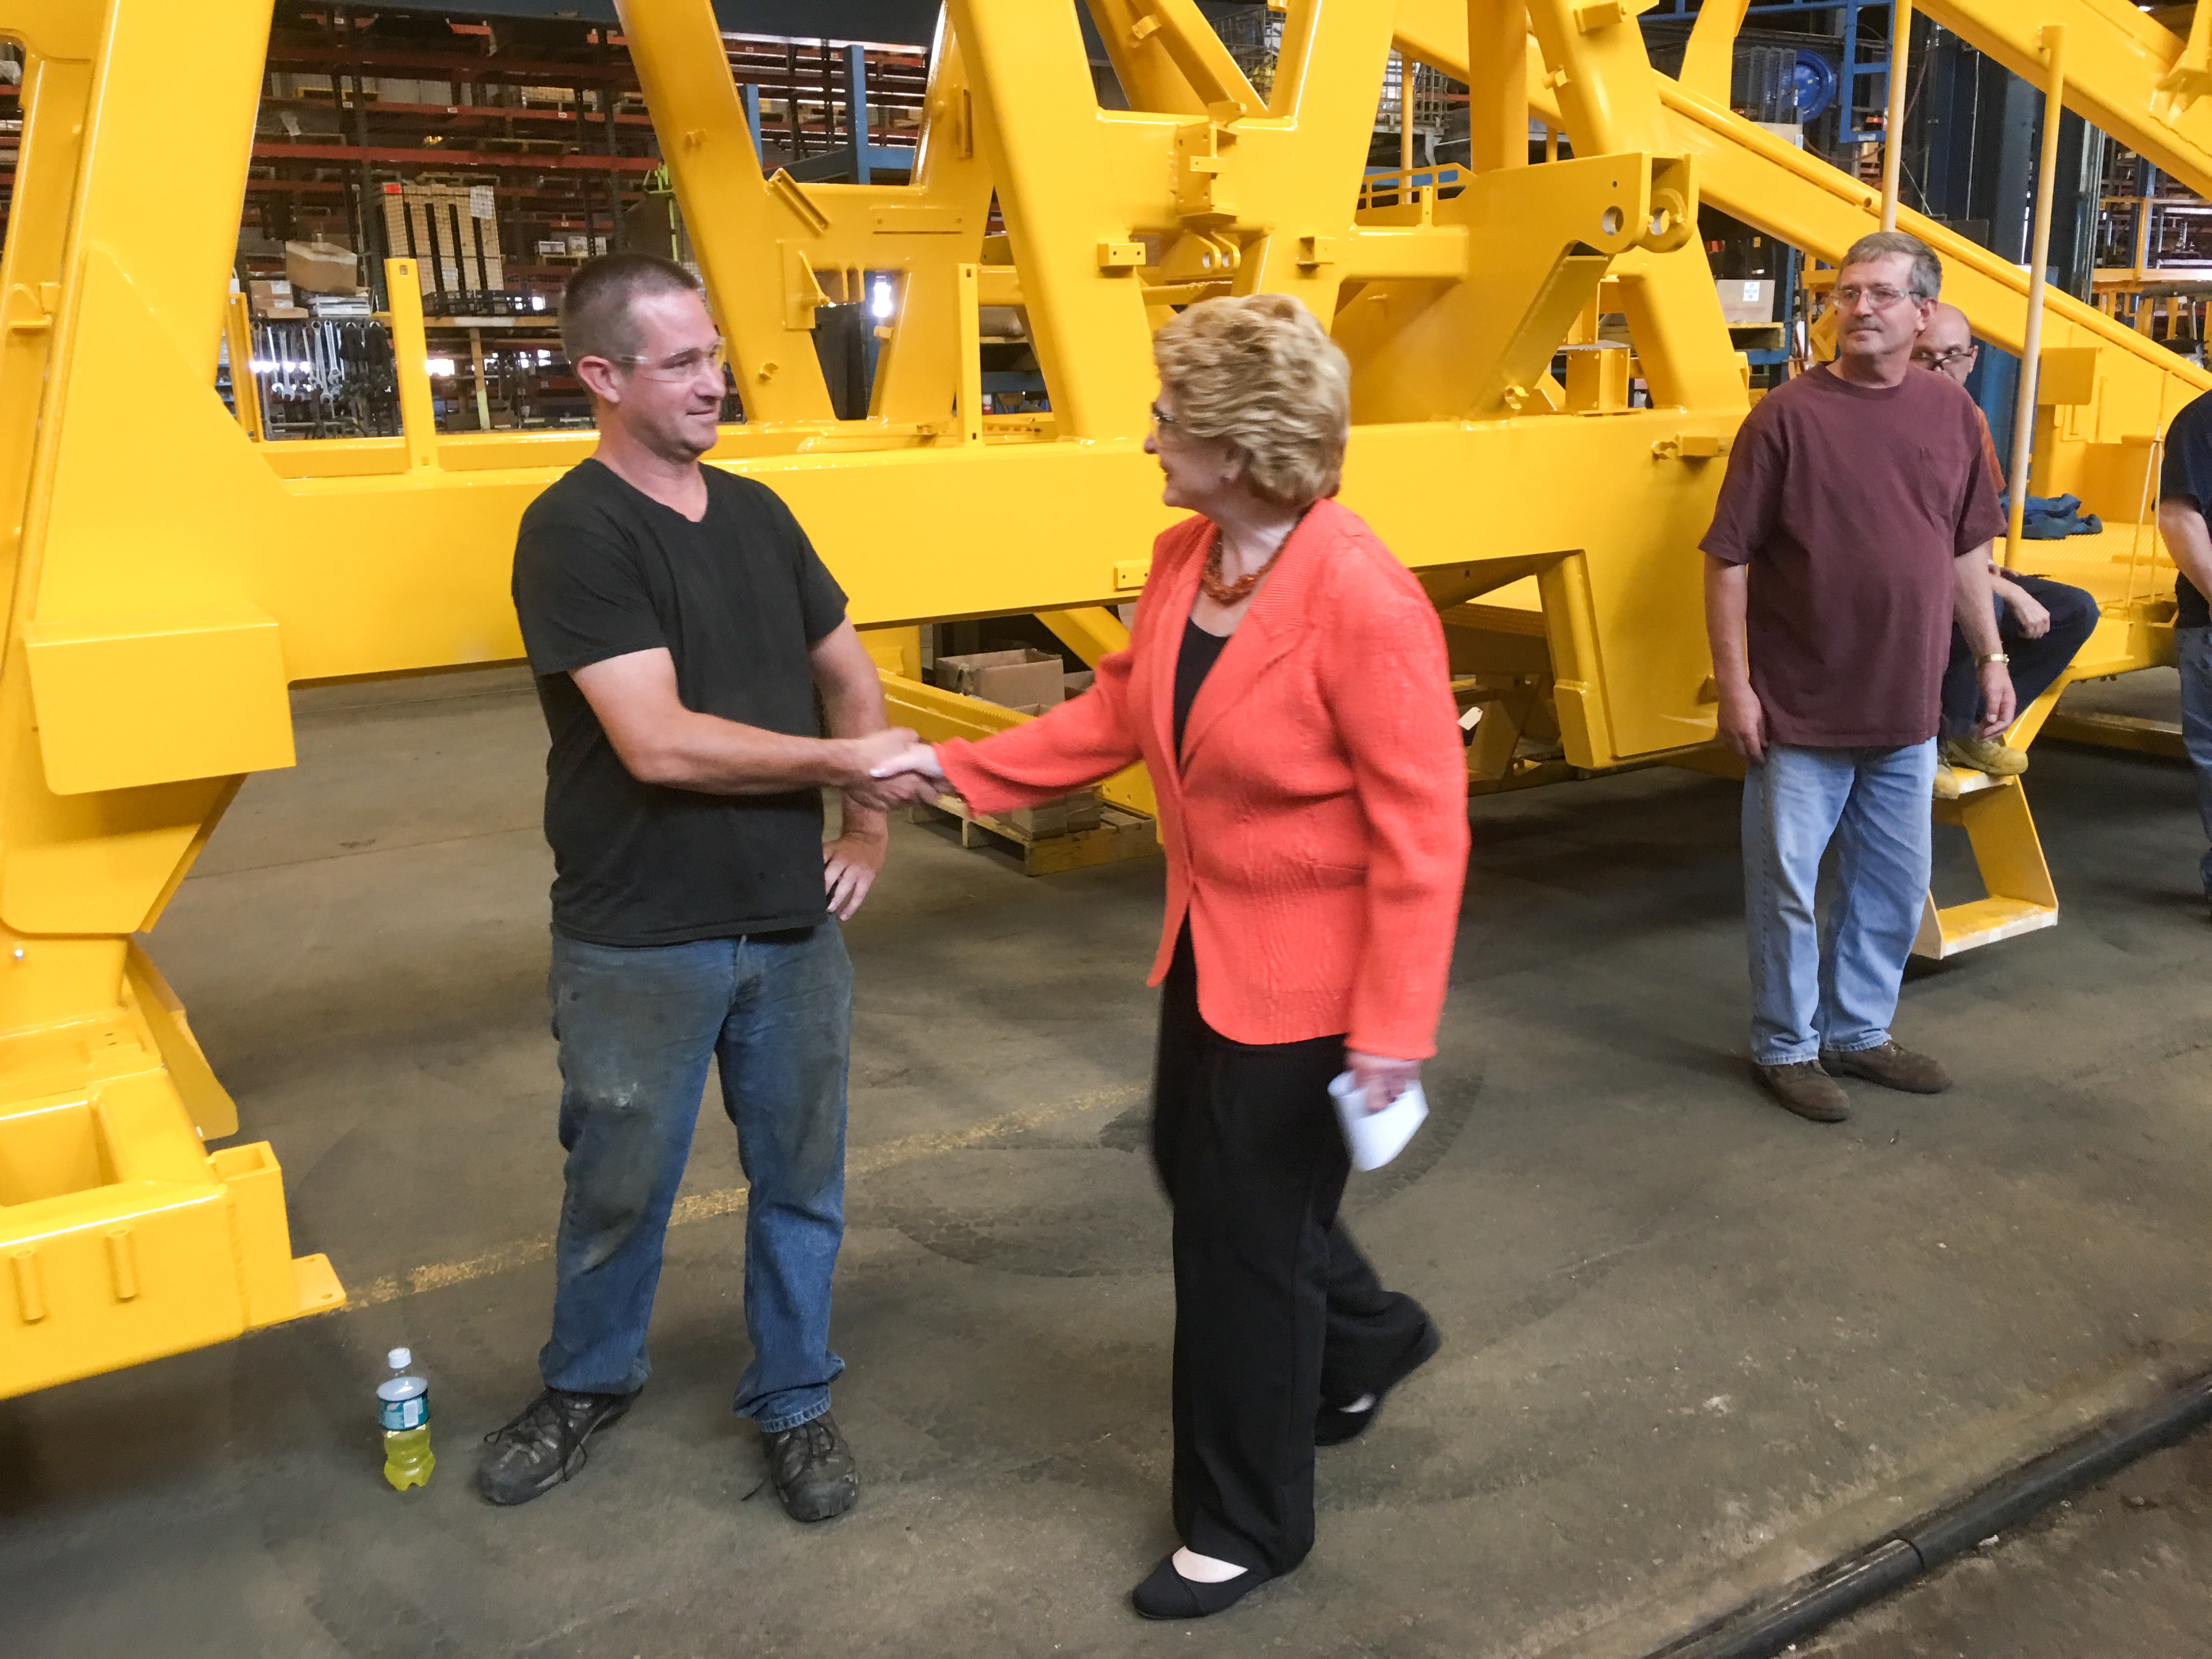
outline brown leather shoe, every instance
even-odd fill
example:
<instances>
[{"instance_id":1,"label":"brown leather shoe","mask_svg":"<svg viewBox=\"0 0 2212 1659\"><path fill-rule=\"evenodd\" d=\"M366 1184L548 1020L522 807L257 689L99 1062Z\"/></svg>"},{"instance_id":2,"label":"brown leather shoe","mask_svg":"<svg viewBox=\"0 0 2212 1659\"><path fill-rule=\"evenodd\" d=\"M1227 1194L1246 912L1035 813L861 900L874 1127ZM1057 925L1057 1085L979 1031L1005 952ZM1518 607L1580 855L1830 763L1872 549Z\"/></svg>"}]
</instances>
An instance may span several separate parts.
<instances>
[{"instance_id":1,"label":"brown leather shoe","mask_svg":"<svg viewBox=\"0 0 2212 1659\"><path fill-rule=\"evenodd\" d=\"M1824 1050L1820 1057L1824 1066L1832 1073L1860 1078L1897 1091L1925 1094L1942 1093L1951 1086L1951 1078L1938 1061L1900 1046L1893 1040L1872 1048L1847 1052Z\"/></svg>"},{"instance_id":2,"label":"brown leather shoe","mask_svg":"<svg viewBox=\"0 0 2212 1659\"><path fill-rule=\"evenodd\" d=\"M1845 1093L1818 1061L1810 1060L1778 1065L1755 1064L1754 1068L1762 1084L1781 1105L1796 1115L1817 1122L1844 1121L1850 1115Z\"/></svg>"}]
</instances>

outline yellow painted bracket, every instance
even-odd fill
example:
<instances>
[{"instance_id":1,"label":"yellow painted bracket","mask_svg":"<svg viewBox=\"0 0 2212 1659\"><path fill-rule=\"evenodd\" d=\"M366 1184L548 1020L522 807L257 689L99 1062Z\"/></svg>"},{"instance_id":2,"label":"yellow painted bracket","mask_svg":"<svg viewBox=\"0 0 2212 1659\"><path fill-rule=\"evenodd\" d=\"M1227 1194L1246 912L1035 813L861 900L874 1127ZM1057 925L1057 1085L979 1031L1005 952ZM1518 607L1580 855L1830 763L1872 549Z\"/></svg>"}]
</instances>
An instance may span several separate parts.
<instances>
[{"instance_id":1,"label":"yellow painted bracket","mask_svg":"<svg viewBox=\"0 0 2212 1659\"><path fill-rule=\"evenodd\" d=\"M276 620L249 605L144 617L112 616L32 622L22 632L46 780L55 794L71 795L292 766L295 759L284 663Z\"/></svg>"}]
</instances>

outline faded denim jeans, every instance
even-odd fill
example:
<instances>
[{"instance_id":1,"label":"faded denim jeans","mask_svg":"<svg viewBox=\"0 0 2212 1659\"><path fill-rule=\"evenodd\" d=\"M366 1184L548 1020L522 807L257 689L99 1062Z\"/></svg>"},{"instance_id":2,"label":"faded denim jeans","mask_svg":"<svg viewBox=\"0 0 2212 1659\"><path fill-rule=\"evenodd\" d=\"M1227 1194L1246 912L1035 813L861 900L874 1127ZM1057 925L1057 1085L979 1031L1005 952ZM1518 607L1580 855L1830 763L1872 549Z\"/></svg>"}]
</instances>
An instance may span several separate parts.
<instances>
[{"instance_id":1,"label":"faded denim jeans","mask_svg":"<svg viewBox=\"0 0 2212 1659\"><path fill-rule=\"evenodd\" d=\"M2209 844L2200 860L2199 874L2207 899L2212 899L2212 626L2177 628L2173 634L2180 676L2181 710L2185 748L2195 775L2200 814Z\"/></svg>"},{"instance_id":2,"label":"faded denim jeans","mask_svg":"<svg viewBox=\"0 0 2212 1659\"><path fill-rule=\"evenodd\" d=\"M1935 741L1897 748L1819 748L1768 745L1764 763L1747 767L1742 803L1742 839L1750 967L1753 995L1753 1058L1761 1065L1814 1060L1820 1050L1857 1051L1888 1042L1903 973L1921 919L1929 878ZM1840 890L1823 927L1816 932L1815 893L1820 862L1832 838L1838 845Z\"/></svg>"},{"instance_id":3,"label":"faded denim jeans","mask_svg":"<svg viewBox=\"0 0 2212 1659\"><path fill-rule=\"evenodd\" d=\"M549 986L563 1083L558 1136L567 1152L551 1337L540 1353L542 1379L553 1389L602 1393L635 1393L650 1372L646 1339L670 1215L688 1157L710 1060L714 1062L749 1184L744 1299L753 1355L737 1386L734 1411L774 1433L822 1415L843 1363L828 1346L832 1275L842 1237L851 969L837 922L828 919L811 929L653 947L618 949L554 935Z\"/></svg>"}]
</instances>

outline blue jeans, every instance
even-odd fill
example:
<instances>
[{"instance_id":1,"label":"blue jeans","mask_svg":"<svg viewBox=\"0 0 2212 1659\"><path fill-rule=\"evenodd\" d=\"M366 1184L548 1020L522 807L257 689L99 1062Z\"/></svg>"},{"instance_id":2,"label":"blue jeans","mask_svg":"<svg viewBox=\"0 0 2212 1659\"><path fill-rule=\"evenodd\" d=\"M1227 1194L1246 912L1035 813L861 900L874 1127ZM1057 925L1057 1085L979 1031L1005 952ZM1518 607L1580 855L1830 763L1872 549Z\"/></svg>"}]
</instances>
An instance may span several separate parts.
<instances>
[{"instance_id":1,"label":"blue jeans","mask_svg":"<svg viewBox=\"0 0 2212 1659\"><path fill-rule=\"evenodd\" d=\"M1753 1056L1759 1064L1777 1065L1814 1060L1821 1050L1857 1051L1887 1042L1905 963L1920 922L1929 877L1935 742L1903 747L1856 749L1768 746L1764 763L1747 767L1741 812L1750 968L1753 994ZM1841 891L1816 936L1815 890L1821 859L1832 838L1838 845Z\"/></svg>"},{"instance_id":2,"label":"blue jeans","mask_svg":"<svg viewBox=\"0 0 2212 1659\"><path fill-rule=\"evenodd\" d=\"M2195 774L2200 813L2209 843L2212 843L2212 627L2176 628L2174 635L2180 678L2184 744ZM2212 899L2212 844L2200 860L2199 874L2208 899Z\"/></svg>"},{"instance_id":3,"label":"blue jeans","mask_svg":"<svg viewBox=\"0 0 2212 1659\"><path fill-rule=\"evenodd\" d=\"M2043 637L2031 640L2021 629L2008 605L1995 602L2000 642L2010 659L2009 671L2021 714L2057 679L2096 628L2100 612L2092 595L2075 586L2032 575L2012 575L2009 579L2044 605L2050 614L2050 627ZM1955 738L1978 726L1984 713L1972 648L1954 621L1942 693L1943 734Z\"/></svg>"},{"instance_id":4,"label":"blue jeans","mask_svg":"<svg viewBox=\"0 0 2212 1659\"><path fill-rule=\"evenodd\" d=\"M714 1061L748 1183L744 1310L754 1353L738 1385L733 1409L774 1433L822 1415L843 1363L828 1346L832 1273L842 1237L851 969L837 923L827 920L810 930L639 949L590 945L555 933L549 985L563 1082L558 1135L567 1154L551 1337L539 1355L546 1386L594 1393L635 1393L649 1375L646 1339L669 1217L686 1164L710 1060Z\"/></svg>"}]
</instances>

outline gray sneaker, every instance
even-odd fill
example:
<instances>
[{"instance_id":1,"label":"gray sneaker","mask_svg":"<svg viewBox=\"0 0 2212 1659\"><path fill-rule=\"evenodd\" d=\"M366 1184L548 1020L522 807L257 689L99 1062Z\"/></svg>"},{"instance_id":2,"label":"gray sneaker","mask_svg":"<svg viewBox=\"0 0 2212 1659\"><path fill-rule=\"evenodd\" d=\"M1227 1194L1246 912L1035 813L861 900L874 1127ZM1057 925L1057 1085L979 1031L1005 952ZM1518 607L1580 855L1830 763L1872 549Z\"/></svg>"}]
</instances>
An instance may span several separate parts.
<instances>
[{"instance_id":1,"label":"gray sneaker","mask_svg":"<svg viewBox=\"0 0 2212 1659\"><path fill-rule=\"evenodd\" d=\"M476 1474L478 1491L488 1502L506 1507L526 1502L569 1479L586 1461L586 1443L591 1436L620 1419L629 1410L635 1395L580 1393L548 1388L510 1422L484 1437L487 1448Z\"/></svg>"},{"instance_id":2,"label":"gray sneaker","mask_svg":"<svg viewBox=\"0 0 2212 1659\"><path fill-rule=\"evenodd\" d=\"M825 1520L847 1512L857 1503L859 1482L855 1461L831 1413L826 1413L787 1430L761 1435L769 1476L787 1513L795 1520L807 1522Z\"/></svg>"},{"instance_id":3,"label":"gray sneaker","mask_svg":"<svg viewBox=\"0 0 2212 1659\"><path fill-rule=\"evenodd\" d=\"M1795 1114L1814 1121L1836 1122L1847 1120L1850 1112L1844 1091L1816 1060L1776 1065L1755 1064L1754 1068L1762 1084L1780 1104Z\"/></svg>"}]
</instances>

